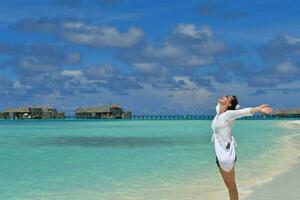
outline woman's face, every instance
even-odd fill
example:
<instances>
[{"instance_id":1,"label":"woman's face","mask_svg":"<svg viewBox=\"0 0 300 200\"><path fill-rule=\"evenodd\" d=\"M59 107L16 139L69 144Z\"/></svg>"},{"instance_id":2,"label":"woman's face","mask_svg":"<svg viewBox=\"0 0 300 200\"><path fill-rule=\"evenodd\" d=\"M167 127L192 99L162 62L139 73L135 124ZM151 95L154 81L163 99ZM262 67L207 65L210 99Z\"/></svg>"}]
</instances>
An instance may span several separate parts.
<instances>
[{"instance_id":1,"label":"woman's face","mask_svg":"<svg viewBox=\"0 0 300 200\"><path fill-rule=\"evenodd\" d=\"M224 96L223 96L218 99L218 102L222 105L224 105L228 107L230 106L230 103L232 96L228 95Z\"/></svg>"}]
</instances>

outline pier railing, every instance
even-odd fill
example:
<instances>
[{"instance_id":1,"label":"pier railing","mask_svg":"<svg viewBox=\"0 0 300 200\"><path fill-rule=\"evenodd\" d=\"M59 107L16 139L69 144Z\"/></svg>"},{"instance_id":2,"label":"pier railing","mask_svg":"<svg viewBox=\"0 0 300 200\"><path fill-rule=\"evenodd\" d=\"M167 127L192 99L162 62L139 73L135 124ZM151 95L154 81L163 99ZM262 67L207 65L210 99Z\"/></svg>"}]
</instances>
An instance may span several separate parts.
<instances>
[{"instance_id":1,"label":"pier railing","mask_svg":"<svg viewBox=\"0 0 300 200\"><path fill-rule=\"evenodd\" d=\"M211 120L213 119L215 115L132 115L131 119L140 120ZM300 115L298 116L293 116L285 115L287 116L268 115L253 115L255 116L251 116L240 118L242 120L261 120L259 119L266 120L286 119L296 119L300 120Z\"/></svg>"},{"instance_id":2,"label":"pier railing","mask_svg":"<svg viewBox=\"0 0 300 200\"><path fill-rule=\"evenodd\" d=\"M215 115L132 115L131 118L122 119L108 118L101 118L103 119L97 118L77 118L74 116L65 116L65 118L59 119L19 119L22 120L213 120L213 119ZM238 119L239 120L300 120L300 116L290 115L279 116L275 115L256 115L252 116L245 117ZM18 120L16 119L1 119L0 117L0 120Z\"/></svg>"},{"instance_id":3,"label":"pier railing","mask_svg":"<svg viewBox=\"0 0 300 200\"><path fill-rule=\"evenodd\" d=\"M144 120L152 120L150 119L157 120L185 120L183 119L190 120L203 120L207 119L208 120L213 119L214 116L210 115L133 115L131 119Z\"/></svg>"}]
</instances>

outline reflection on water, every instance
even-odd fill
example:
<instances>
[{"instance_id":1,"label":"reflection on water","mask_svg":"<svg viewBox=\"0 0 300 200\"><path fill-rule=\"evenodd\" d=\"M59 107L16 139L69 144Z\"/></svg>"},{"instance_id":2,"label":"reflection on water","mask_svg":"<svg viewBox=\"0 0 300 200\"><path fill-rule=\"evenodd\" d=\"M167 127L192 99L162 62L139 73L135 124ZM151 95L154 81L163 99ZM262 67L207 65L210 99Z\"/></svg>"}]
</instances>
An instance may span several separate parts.
<instances>
[{"instance_id":1,"label":"reflection on water","mask_svg":"<svg viewBox=\"0 0 300 200\"><path fill-rule=\"evenodd\" d=\"M161 146L168 146L186 144L199 143L199 141L188 139L188 140L183 138L175 140L174 138L162 137L111 137L95 136L91 137L81 136L62 136L58 137L45 137L36 139L32 139L25 141L28 144L35 146L71 146L94 147L100 147L98 148L107 147L123 147L127 148L136 147Z\"/></svg>"}]
</instances>

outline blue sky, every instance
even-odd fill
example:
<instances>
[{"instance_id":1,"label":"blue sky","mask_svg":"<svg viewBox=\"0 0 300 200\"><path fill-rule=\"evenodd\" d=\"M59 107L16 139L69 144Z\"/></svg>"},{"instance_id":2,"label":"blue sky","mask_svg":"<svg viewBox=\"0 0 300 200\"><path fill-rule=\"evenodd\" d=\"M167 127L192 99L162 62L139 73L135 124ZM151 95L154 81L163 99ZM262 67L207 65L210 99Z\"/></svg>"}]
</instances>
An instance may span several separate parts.
<instances>
[{"instance_id":1,"label":"blue sky","mask_svg":"<svg viewBox=\"0 0 300 200\"><path fill-rule=\"evenodd\" d=\"M125 0L31 0L25 1L5 0L0 2L0 97L1 101L0 108L28 105L41 105L54 106L70 115L76 107L104 105L117 103L136 114L212 114L218 97L227 94L237 95L241 107L256 106L265 102L276 108L288 108L299 107L298 99L300 92L300 16L297 10L300 6L298 1L209 1Z\"/></svg>"}]
</instances>

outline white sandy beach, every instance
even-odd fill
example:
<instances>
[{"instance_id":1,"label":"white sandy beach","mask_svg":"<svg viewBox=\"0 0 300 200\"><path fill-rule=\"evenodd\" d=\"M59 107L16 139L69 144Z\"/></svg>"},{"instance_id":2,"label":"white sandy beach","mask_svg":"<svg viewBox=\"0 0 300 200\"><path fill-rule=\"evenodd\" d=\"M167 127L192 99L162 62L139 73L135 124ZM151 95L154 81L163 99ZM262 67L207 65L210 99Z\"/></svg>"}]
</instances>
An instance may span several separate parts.
<instances>
[{"instance_id":1,"label":"white sandy beach","mask_svg":"<svg viewBox=\"0 0 300 200\"><path fill-rule=\"evenodd\" d=\"M256 191L245 200L279 200L283 199L288 200L299 200L300 198L300 163L295 165L290 169L290 170L279 175L275 177L274 177L273 181L256 188L253 189Z\"/></svg>"},{"instance_id":2,"label":"white sandy beach","mask_svg":"<svg viewBox=\"0 0 300 200\"><path fill-rule=\"evenodd\" d=\"M283 199L288 200L299 200L300 198L300 158L298 158L297 163L292 166L291 167L288 171L282 173L274 177L272 181L256 187L252 189L254 189L254 193L253 193L245 199L248 200L279 200ZM298 121L291 121L287 124L295 129L295 125L300 127L300 120ZM300 137L299 135L295 137L295 142L298 148L300 148ZM297 132L300 132L300 129L298 129Z\"/></svg>"}]
</instances>

